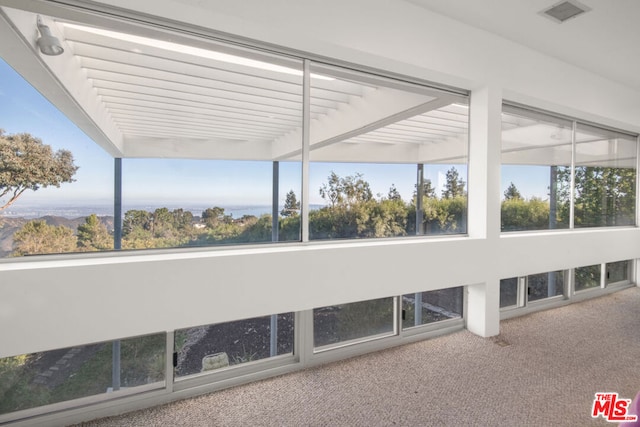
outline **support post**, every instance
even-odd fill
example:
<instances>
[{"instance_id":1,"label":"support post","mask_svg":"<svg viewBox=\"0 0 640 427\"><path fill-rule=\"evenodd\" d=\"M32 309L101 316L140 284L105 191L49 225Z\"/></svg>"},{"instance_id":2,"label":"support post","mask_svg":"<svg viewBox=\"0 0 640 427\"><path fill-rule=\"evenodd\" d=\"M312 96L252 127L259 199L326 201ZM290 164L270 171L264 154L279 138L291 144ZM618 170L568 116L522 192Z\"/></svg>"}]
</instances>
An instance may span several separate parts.
<instances>
[{"instance_id":1,"label":"support post","mask_svg":"<svg viewBox=\"0 0 640 427\"><path fill-rule=\"evenodd\" d=\"M424 181L424 164L418 164L417 168L416 209L416 235L421 235L424 233L423 222L424 217L423 212Z\"/></svg>"},{"instance_id":2,"label":"support post","mask_svg":"<svg viewBox=\"0 0 640 427\"><path fill-rule=\"evenodd\" d=\"M273 161L272 184L272 242L278 242L279 238L279 161ZM278 327L277 314L272 314L270 320L270 356L273 357L277 355L277 343Z\"/></svg>"},{"instance_id":3,"label":"support post","mask_svg":"<svg viewBox=\"0 0 640 427\"><path fill-rule=\"evenodd\" d=\"M273 162L272 183L272 242L279 242L279 164L278 160Z\"/></svg>"},{"instance_id":4,"label":"support post","mask_svg":"<svg viewBox=\"0 0 640 427\"><path fill-rule=\"evenodd\" d=\"M122 158L115 158L114 161L114 250L121 250L122 234ZM112 390L115 391L119 390L121 385L121 343L119 339L112 342Z\"/></svg>"},{"instance_id":5,"label":"support post","mask_svg":"<svg viewBox=\"0 0 640 427\"><path fill-rule=\"evenodd\" d=\"M550 166L550 185L549 187L550 191L549 195L550 199L549 229L557 229L557 166Z\"/></svg>"}]
</instances>

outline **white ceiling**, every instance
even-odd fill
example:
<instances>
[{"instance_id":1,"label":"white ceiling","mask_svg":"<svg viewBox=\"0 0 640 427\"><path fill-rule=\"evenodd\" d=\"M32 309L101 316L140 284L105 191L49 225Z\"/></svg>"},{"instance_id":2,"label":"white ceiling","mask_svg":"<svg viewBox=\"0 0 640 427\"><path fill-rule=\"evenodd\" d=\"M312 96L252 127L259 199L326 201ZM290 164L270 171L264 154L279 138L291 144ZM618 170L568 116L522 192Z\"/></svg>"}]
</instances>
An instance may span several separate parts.
<instances>
[{"instance_id":1,"label":"white ceiling","mask_svg":"<svg viewBox=\"0 0 640 427\"><path fill-rule=\"evenodd\" d=\"M482 29L562 60L633 88L640 91L640 0L581 0L580 2L592 10L560 24L540 15L540 12L560 2L555 0L405 0L411 3L451 18Z\"/></svg>"}]
</instances>

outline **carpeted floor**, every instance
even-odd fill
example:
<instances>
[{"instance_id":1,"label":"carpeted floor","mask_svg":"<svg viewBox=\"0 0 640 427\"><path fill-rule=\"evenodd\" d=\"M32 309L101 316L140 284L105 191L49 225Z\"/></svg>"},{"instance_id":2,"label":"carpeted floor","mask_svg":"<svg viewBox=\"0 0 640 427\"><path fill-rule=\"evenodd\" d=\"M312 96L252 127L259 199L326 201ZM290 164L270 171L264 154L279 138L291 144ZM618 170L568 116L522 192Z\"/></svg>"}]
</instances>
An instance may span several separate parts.
<instances>
[{"instance_id":1,"label":"carpeted floor","mask_svg":"<svg viewBox=\"0 0 640 427\"><path fill-rule=\"evenodd\" d=\"M475 426L573 426L612 425L601 418L591 419L591 410L595 393L601 391L618 392L623 398L633 398L640 389L640 288L635 287L603 297L502 322L500 336L484 339L465 331L259 382L161 406L82 424L87 427L128 426Z\"/></svg>"}]
</instances>

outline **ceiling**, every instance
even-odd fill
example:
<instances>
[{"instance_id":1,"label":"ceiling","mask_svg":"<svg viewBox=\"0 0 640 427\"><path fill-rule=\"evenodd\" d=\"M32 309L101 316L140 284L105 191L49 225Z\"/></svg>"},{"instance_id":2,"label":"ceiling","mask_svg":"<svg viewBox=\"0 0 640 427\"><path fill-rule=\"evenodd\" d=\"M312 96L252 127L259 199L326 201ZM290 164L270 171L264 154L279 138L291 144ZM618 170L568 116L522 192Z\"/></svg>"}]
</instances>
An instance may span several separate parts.
<instances>
[{"instance_id":1,"label":"ceiling","mask_svg":"<svg viewBox=\"0 0 640 427\"><path fill-rule=\"evenodd\" d=\"M640 0L580 0L590 11L560 24L540 15L540 12L558 3L557 0L405 0L413 4L495 34L592 72L640 91Z\"/></svg>"},{"instance_id":2,"label":"ceiling","mask_svg":"<svg viewBox=\"0 0 640 427\"><path fill-rule=\"evenodd\" d=\"M0 12L0 55L113 157L155 157L211 159L300 161L302 154L303 76L301 60L133 24L91 25L60 17L42 16L43 21L62 42L64 54L46 58L34 47L36 14L4 7ZM415 163L466 163L469 109L464 96L312 62L310 69L309 118L310 161L328 162ZM640 56L628 57L603 46L585 49L602 32L613 43L614 18L621 13L613 7L599 6L600 0L589 1L592 11L561 25L536 14L550 4L539 1L489 0L482 2L408 0L512 39L550 53L553 48L559 57L573 53L572 62L603 74L618 72L610 78L640 87L640 82L631 66ZM571 147L570 132L559 133L557 126L521 118L503 125L503 161L515 164L548 164L551 158L558 164L567 164L567 146ZM635 164L635 143L618 142L619 135L580 133L582 164L622 166ZM627 62L614 67L599 54L624 57ZM625 39L622 49L639 49ZM499 16L517 16L504 23ZM636 11L627 0L616 0ZM630 25L623 31L639 32Z\"/></svg>"}]
</instances>

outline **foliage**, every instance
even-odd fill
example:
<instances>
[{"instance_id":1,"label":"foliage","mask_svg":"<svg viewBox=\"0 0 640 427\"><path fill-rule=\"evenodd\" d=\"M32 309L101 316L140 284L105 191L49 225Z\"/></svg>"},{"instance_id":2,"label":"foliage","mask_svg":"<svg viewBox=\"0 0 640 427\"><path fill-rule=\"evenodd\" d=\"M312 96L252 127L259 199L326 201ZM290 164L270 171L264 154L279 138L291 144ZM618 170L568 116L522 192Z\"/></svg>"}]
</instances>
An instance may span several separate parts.
<instances>
[{"instance_id":1,"label":"foliage","mask_svg":"<svg viewBox=\"0 0 640 427\"><path fill-rule=\"evenodd\" d=\"M39 139L27 133L7 134L0 128L0 198L8 195L9 199L2 206L0 202L0 212L11 205L27 190L35 191L50 186L60 187L62 183L74 182L72 178L78 168L74 163L72 153L66 150L59 150L54 153L50 146L45 144Z\"/></svg>"},{"instance_id":2,"label":"foliage","mask_svg":"<svg viewBox=\"0 0 640 427\"><path fill-rule=\"evenodd\" d=\"M286 195L284 207L280 214L283 217L297 216L300 209L300 202L298 201L294 191L290 190Z\"/></svg>"},{"instance_id":3,"label":"foliage","mask_svg":"<svg viewBox=\"0 0 640 427\"><path fill-rule=\"evenodd\" d=\"M78 226L77 233L77 245L80 250L89 251L96 251L113 249L113 238L109 233L105 225L101 223L96 214L92 214L85 219L85 223Z\"/></svg>"},{"instance_id":4,"label":"foliage","mask_svg":"<svg viewBox=\"0 0 640 427\"><path fill-rule=\"evenodd\" d=\"M74 235L72 229L64 226L57 226L49 225L43 220L34 220L27 223L13 235L14 245L14 249L13 256L20 256L36 254L46 254L72 252L77 249L77 239Z\"/></svg>"},{"instance_id":5,"label":"foliage","mask_svg":"<svg viewBox=\"0 0 640 427\"><path fill-rule=\"evenodd\" d=\"M465 182L459 177L459 173L455 167L453 167L446 172L446 179L445 188L442 192L442 196L444 199L448 199L465 196Z\"/></svg>"},{"instance_id":6,"label":"foliage","mask_svg":"<svg viewBox=\"0 0 640 427\"><path fill-rule=\"evenodd\" d=\"M534 197L529 200L525 200L520 197L515 197L503 200L501 207L501 229L504 231L529 230L541 230L549 228L549 203Z\"/></svg>"},{"instance_id":7,"label":"foliage","mask_svg":"<svg viewBox=\"0 0 640 427\"><path fill-rule=\"evenodd\" d=\"M512 181L506 191L505 189L504 196L504 200L522 200L523 198L521 194Z\"/></svg>"}]
</instances>

